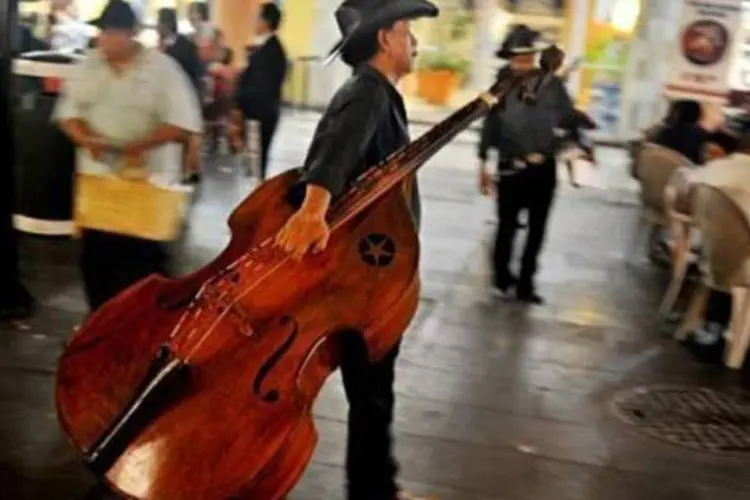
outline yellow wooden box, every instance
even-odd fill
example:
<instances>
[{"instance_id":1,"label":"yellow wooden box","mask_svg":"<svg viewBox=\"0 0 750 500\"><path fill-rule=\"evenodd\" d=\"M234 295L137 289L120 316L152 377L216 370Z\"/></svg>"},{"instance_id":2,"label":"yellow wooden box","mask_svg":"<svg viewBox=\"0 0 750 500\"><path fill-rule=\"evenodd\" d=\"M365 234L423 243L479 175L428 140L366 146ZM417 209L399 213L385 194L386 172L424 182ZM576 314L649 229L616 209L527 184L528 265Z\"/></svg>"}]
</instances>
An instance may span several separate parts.
<instances>
[{"instance_id":1,"label":"yellow wooden box","mask_svg":"<svg viewBox=\"0 0 750 500\"><path fill-rule=\"evenodd\" d=\"M74 220L77 229L88 229L130 236L153 241L173 241L178 238L189 204L189 190L182 187L168 188L148 183L148 173L144 167L124 166L117 176L108 176L80 173L76 176L75 191Z\"/></svg>"}]
</instances>

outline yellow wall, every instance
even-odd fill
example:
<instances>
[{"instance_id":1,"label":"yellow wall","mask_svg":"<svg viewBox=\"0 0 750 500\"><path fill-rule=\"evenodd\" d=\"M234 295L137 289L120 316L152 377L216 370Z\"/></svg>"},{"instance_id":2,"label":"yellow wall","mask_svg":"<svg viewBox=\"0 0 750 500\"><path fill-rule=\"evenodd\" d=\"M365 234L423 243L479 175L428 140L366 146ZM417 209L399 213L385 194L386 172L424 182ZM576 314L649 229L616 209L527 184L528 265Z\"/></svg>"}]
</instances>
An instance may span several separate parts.
<instances>
[{"instance_id":1,"label":"yellow wall","mask_svg":"<svg viewBox=\"0 0 750 500\"><path fill-rule=\"evenodd\" d=\"M279 31L279 35L286 49L288 58L292 64L291 71L284 86L283 99L296 103L301 99L303 87L306 83L308 78L307 72L315 69L315 63L307 64L295 61L295 58L320 54L315 54L313 50L313 40L314 28L317 21L315 2L310 0L284 0L283 5L283 21Z\"/></svg>"}]
</instances>

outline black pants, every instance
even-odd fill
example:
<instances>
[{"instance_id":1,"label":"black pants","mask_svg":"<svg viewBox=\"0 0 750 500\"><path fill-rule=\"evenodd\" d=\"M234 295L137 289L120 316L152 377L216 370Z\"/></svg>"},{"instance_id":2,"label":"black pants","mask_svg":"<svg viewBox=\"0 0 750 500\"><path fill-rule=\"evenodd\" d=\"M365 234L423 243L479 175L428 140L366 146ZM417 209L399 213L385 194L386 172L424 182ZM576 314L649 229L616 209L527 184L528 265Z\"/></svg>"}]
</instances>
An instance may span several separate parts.
<instances>
[{"instance_id":1,"label":"black pants","mask_svg":"<svg viewBox=\"0 0 750 500\"><path fill-rule=\"evenodd\" d=\"M260 160L261 180L265 180L267 178L268 166L270 159L270 152L273 140L279 121L279 114L272 116L252 119L259 123Z\"/></svg>"},{"instance_id":2,"label":"black pants","mask_svg":"<svg viewBox=\"0 0 750 500\"><path fill-rule=\"evenodd\" d=\"M33 301L27 290L20 282L18 264L19 266L18 244L15 231L12 224L10 215L0 214L0 249L0 316L5 312L17 308L30 308Z\"/></svg>"},{"instance_id":3,"label":"black pants","mask_svg":"<svg viewBox=\"0 0 750 500\"><path fill-rule=\"evenodd\" d=\"M373 364L368 361L366 348L360 337L353 335L344 335L342 339L342 354L341 367L344 387L349 403L348 433L346 466L347 474L348 500L394 500L398 490L396 479L398 465L393 456L391 429L395 401L394 390L394 379L395 365L399 350L398 345L379 363Z\"/></svg>"},{"instance_id":4,"label":"black pants","mask_svg":"<svg viewBox=\"0 0 750 500\"><path fill-rule=\"evenodd\" d=\"M154 273L167 275L168 254L162 243L104 232L85 230L82 235L81 267L88 306L93 311L134 283Z\"/></svg>"},{"instance_id":5,"label":"black pants","mask_svg":"<svg viewBox=\"0 0 750 500\"><path fill-rule=\"evenodd\" d=\"M534 293L534 280L538 267L538 257L544 242L548 218L554 197L556 185L556 165L553 158L544 164L530 167L513 175L502 176L497 186L497 203L499 223L495 241L493 258L494 268L494 285L504 289L513 281L510 266L520 210L526 209L528 214L528 230L526 242L521 262L521 270L517 288L519 293Z\"/></svg>"},{"instance_id":6,"label":"black pants","mask_svg":"<svg viewBox=\"0 0 750 500\"><path fill-rule=\"evenodd\" d=\"M712 291L707 306L705 317L705 322L715 323L728 327L730 322L732 310L732 296L730 293L719 291Z\"/></svg>"}]
</instances>

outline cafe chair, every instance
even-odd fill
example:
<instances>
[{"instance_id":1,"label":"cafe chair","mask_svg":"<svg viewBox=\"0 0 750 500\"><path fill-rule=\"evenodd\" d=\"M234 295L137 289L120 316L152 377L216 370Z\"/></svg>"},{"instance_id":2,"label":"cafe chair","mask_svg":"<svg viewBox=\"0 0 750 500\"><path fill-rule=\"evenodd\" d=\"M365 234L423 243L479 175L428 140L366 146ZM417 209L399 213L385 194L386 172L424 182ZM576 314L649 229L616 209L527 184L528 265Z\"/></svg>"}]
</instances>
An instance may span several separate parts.
<instances>
[{"instance_id":1,"label":"cafe chair","mask_svg":"<svg viewBox=\"0 0 750 500\"><path fill-rule=\"evenodd\" d=\"M682 325L675 334L677 340L683 340L700 325L712 289L732 294L732 314L726 336L725 364L732 369L739 369L743 364L750 341L750 281L750 226L746 214L750 201L743 192L730 189L721 189L701 184L696 186L694 202L694 218L696 226L701 233L702 246L699 264L701 280L693 295Z\"/></svg>"},{"instance_id":2,"label":"cafe chair","mask_svg":"<svg viewBox=\"0 0 750 500\"><path fill-rule=\"evenodd\" d=\"M659 310L659 314L668 318L673 312L675 304L683 287L688 268L691 260L692 240L695 233L692 215L693 211L694 185L690 184L689 178L690 168L682 167L675 172L666 186L664 193L665 206L669 227L669 248L671 256L672 274L670 283Z\"/></svg>"},{"instance_id":3,"label":"cafe chair","mask_svg":"<svg viewBox=\"0 0 750 500\"><path fill-rule=\"evenodd\" d=\"M657 229L669 227L670 222L665 204L665 189L673 175L679 168L695 166L692 162L679 153L665 147L652 143L648 143L643 145L637 159L636 170L637 176L640 186L640 199L641 203L639 218L628 252L629 257L635 255L644 236L651 243L649 236L654 233Z\"/></svg>"}]
</instances>

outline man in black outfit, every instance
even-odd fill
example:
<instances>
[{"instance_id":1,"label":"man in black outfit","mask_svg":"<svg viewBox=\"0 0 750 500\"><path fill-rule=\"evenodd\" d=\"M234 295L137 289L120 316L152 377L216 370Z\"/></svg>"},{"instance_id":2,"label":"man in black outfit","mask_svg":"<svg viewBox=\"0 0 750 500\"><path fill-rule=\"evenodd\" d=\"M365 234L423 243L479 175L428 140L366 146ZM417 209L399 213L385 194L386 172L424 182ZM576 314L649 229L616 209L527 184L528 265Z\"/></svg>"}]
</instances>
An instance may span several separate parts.
<instances>
[{"instance_id":1,"label":"man in black outfit","mask_svg":"<svg viewBox=\"0 0 750 500\"><path fill-rule=\"evenodd\" d=\"M33 37L27 27L21 25L16 32L18 37L2 34L0 58L0 126L2 130L2 140L6 154L3 164L0 168L0 320L27 318L31 313L33 299L20 281L18 265L19 260L17 235L12 222L12 215L15 209L14 192L15 145L11 103L11 59L8 55L36 49ZM11 26L16 20L15 2L9 2L2 11L6 28Z\"/></svg>"},{"instance_id":2,"label":"man in black outfit","mask_svg":"<svg viewBox=\"0 0 750 500\"><path fill-rule=\"evenodd\" d=\"M158 12L157 30L160 38L160 45L163 51L174 59L184 71L195 88L198 101L201 102L202 90L205 66L200 59L197 45L187 36L178 33L178 18L176 10L172 8L161 8Z\"/></svg>"},{"instance_id":3,"label":"man in black outfit","mask_svg":"<svg viewBox=\"0 0 750 500\"><path fill-rule=\"evenodd\" d=\"M241 112L245 121L252 120L259 122L260 130L261 181L266 178L270 147L280 117L282 88L288 68L288 62L285 50L276 34L282 19L281 10L273 3L262 4L259 20L257 24L255 48L248 58L248 65L238 79L235 98L236 106Z\"/></svg>"},{"instance_id":4,"label":"man in black outfit","mask_svg":"<svg viewBox=\"0 0 750 500\"><path fill-rule=\"evenodd\" d=\"M289 220L276 239L277 244L295 258L301 259L310 250L323 251L331 233L325 217L331 204L365 168L377 164L409 141L404 101L395 86L399 79L411 71L417 45L409 25L411 19L437 16L438 8L425 0L346 0L335 13L343 37L334 50L355 72L332 99L318 125L303 167L300 198L304 198L299 209ZM341 366L344 385L349 403L347 458L348 500L391 500L412 498L399 491L396 478L398 468L393 456L391 430L393 416L395 363L399 351L398 346L382 360L374 364L369 361L364 343L358 335L343 336ZM418 226L420 214L418 189L412 189L411 202L414 220Z\"/></svg>"},{"instance_id":5,"label":"man in black outfit","mask_svg":"<svg viewBox=\"0 0 750 500\"><path fill-rule=\"evenodd\" d=\"M488 150L493 147L499 151L498 171L499 179L496 185L499 223L493 254L493 285L497 293L504 294L514 285L518 301L531 304L543 304L544 300L536 291L534 280L538 266L538 257L544 241L547 222L557 185L556 156L559 145L558 129L572 129L575 125L575 109L562 81L558 77L550 75L539 89L535 104L525 103L519 92L509 95L504 103L491 111L484 124L479 149L481 191L486 194L491 190L492 179L486 164ZM540 48L538 33L523 25L518 25L508 35L497 54L500 58L509 60L509 65L501 69L501 73L530 71L536 66L535 57ZM522 258L520 275L517 279L510 271L510 263L518 221L519 212L524 209L528 211L528 233Z\"/></svg>"}]
</instances>

